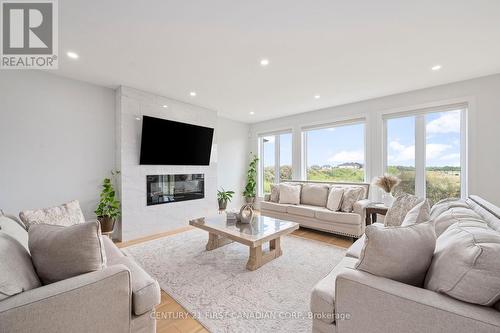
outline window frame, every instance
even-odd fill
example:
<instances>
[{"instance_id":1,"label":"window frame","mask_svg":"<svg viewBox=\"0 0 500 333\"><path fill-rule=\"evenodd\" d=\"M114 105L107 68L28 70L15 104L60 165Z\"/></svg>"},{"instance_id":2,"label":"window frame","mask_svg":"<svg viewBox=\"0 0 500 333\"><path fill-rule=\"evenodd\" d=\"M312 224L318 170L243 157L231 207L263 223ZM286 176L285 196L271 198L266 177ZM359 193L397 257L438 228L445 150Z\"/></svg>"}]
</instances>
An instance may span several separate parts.
<instances>
[{"instance_id":1,"label":"window frame","mask_svg":"<svg viewBox=\"0 0 500 333\"><path fill-rule=\"evenodd\" d=\"M363 146L364 164L363 168L364 176L362 183L366 183L368 175L368 152L369 148L367 144L367 130L368 132L367 119L364 117L357 117L344 120L313 125L309 126L305 126L301 128L301 160L300 179L303 181L308 181L307 176L307 169L308 165L307 158L307 132L317 130L326 129L345 126L354 125L363 125Z\"/></svg>"},{"instance_id":2,"label":"window frame","mask_svg":"<svg viewBox=\"0 0 500 333\"><path fill-rule=\"evenodd\" d=\"M382 169L385 174L388 169L388 135L387 121L393 119L408 117L415 117L415 195L419 197L426 198L426 152L427 142L426 137L427 133L426 128L426 115L436 113L454 111L460 111L460 195L463 200L468 197L468 170L467 166L468 156L468 135L467 130L469 108L469 103L457 103L451 104L400 112L388 113L382 115L383 131L382 152L383 150Z\"/></svg>"},{"instance_id":3,"label":"window frame","mask_svg":"<svg viewBox=\"0 0 500 333\"><path fill-rule=\"evenodd\" d=\"M275 182L278 185L281 181L280 176L281 160L280 162L281 156L280 151L281 147L280 142L280 136L283 134L292 134L292 169L293 167L293 133L292 129L286 129L284 130L276 131L272 132L260 133L258 135L258 150L259 164L258 169L257 190L257 195L264 198L264 167L263 150L264 144L263 140L266 137L274 136L274 160Z\"/></svg>"}]
</instances>

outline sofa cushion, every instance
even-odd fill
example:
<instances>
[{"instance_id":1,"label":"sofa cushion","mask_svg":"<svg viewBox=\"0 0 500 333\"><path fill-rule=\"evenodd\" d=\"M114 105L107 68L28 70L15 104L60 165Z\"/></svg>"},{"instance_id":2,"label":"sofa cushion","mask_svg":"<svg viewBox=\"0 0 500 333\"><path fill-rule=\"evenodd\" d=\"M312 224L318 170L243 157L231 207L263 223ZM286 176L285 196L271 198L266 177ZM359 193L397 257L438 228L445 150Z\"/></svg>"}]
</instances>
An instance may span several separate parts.
<instances>
[{"instance_id":1,"label":"sofa cushion","mask_svg":"<svg viewBox=\"0 0 500 333\"><path fill-rule=\"evenodd\" d=\"M275 184L271 184L270 186L271 188L270 199L268 199L272 202L277 203L279 202L279 185Z\"/></svg>"},{"instance_id":2,"label":"sofa cushion","mask_svg":"<svg viewBox=\"0 0 500 333\"><path fill-rule=\"evenodd\" d=\"M287 184L281 183L283 184L279 184L279 193L280 191L279 199L279 203L282 204L289 204L298 205L300 204L301 186L302 185L293 185Z\"/></svg>"},{"instance_id":3,"label":"sofa cushion","mask_svg":"<svg viewBox=\"0 0 500 333\"><path fill-rule=\"evenodd\" d=\"M334 211L338 211L341 207L342 199L343 199L344 189L343 187L336 186L332 186L330 189L328 196L327 203L326 207L330 210Z\"/></svg>"},{"instance_id":4,"label":"sofa cushion","mask_svg":"<svg viewBox=\"0 0 500 333\"><path fill-rule=\"evenodd\" d=\"M101 234L99 221L89 222L66 227L54 225L42 224L35 224L30 227L28 244L36 271L42 283L47 284L55 282L93 271L100 270L106 266L106 257Z\"/></svg>"},{"instance_id":5,"label":"sofa cushion","mask_svg":"<svg viewBox=\"0 0 500 333\"><path fill-rule=\"evenodd\" d=\"M434 204L431 209L430 214L432 219L436 218L437 217L441 214L449 209L454 207L458 207L469 208L468 204L464 200L453 198L446 198L448 199L443 199Z\"/></svg>"},{"instance_id":6,"label":"sofa cushion","mask_svg":"<svg viewBox=\"0 0 500 333\"><path fill-rule=\"evenodd\" d=\"M297 206L288 206L287 209L287 213L306 217L314 218L316 209L320 207L309 205L299 205Z\"/></svg>"},{"instance_id":7,"label":"sofa cushion","mask_svg":"<svg viewBox=\"0 0 500 333\"><path fill-rule=\"evenodd\" d=\"M400 226L408 212L419 203L424 200L413 195L407 194L402 194L396 198L392 206L388 210L386 215L384 219L384 226Z\"/></svg>"},{"instance_id":8,"label":"sofa cushion","mask_svg":"<svg viewBox=\"0 0 500 333\"><path fill-rule=\"evenodd\" d=\"M110 258L108 265L124 264L130 271L131 275L132 301L133 311L135 315L141 315L151 310L161 302L161 295L160 288L157 281L154 279L139 266L131 257L125 256L119 256Z\"/></svg>"},{"instance_id":9,"label":"sofa cushion","mask_svg":"<svg viewBox=\"0 0 500 333\"><path fill-rule=\"evenodd\" d=\"M32 224L49 224L67 226L86 222L85 220L79 204L78 199L56 207L52 207L43 209L22 211L19 215L20 219L24 222L28 229Z\"/></svg>"},{"instance_id":10,"label":"sofa cushion","mask_svg":"<svg viewBox=\"0 0 500 333\"><path fill-rule=\"evenodd\" d=\"M481 217L481 216L468 207L455 206L443 212L438 216L433 219L434 221L436 233L437 237L438 237L446 231L448 227L458 222L463 221L469 221L474 220L478 222L482 222L486 223Z\"/></svg>"},{"instance_id":11,"label":"sofa cushion","mask_svg":"<svg viewBox=\"0 0 500 333\"><path fill-rule=\"evenodd\" d=\"M315 217L320 220L325 221L339 223L355 225L359 225L361 222L361 217L359 214L353 213L336 212L325 210L317 210L315 213Z\"/></svg>"},{"instance_id":12,"label":"sofa cushion","mask_svg":"<svg viewBox=\"0 0 500 333\"><path fill-rule=\"evenodd\" d=\"M431 263L436 243L434 227L431 221L428 222L398 227L380 227L371 225L366 227L365 236L365 240L361 255L356 265L356 269L364 271L372 274L415 286L422 286L425 279L426 273Z\"/></svg>"},{"instance_id":13,"label":"sofa cushion","mask_svg":"<svg viewBox=\"0 0 500 333\"><path fill-rule=\"evenodd\" d=\"M441 293L466 302L487 306L491 306L500 300L500 234L488 227L486 223L474 220L468 221L464 220L451 225L437 240L436 248L432 262L426 277L425 288Z\"/></svg>"},{"instance_id":14,"label":"sofa cushion","mask_svg":"<svg viewBox=\"0 0 500 333\"><path fill-rule=\"evenodd\" d=\"M25 249L29 251L28 248L28 233L23 224L14 217L5 215L2 213L0 213L0 231L12 237L18 241Z\"/></svg>"},{"instance_id":15,"label":"sofa cushion","mask_svg":"<svg viewBox=\"0 0 500 333\"><path fill-rule=\"evenodd\" d=\"M329 189L329 185L325 184L307 184L307 183L302 186L301 197L300 203L306 205L310 205L322 207L326 207Z\"/></svg>"},{"instance_id":16,"label":"sofa cushion","mask_svg":"<svg viewBox=\"0 0 500 333\"><path fill-rule=\"evenodd\" d=\"M277 212L286 213L287 211L287 207L290 205L285 204L275 203L266 201L262 201L261 203L260 201L260 206L261 210L269 210Z\"/></svg>"},{"instance_id":17,"label":"sofa cushion","mask_svg":"<svg viewBox=\"0 0 500 333\"><path fill-rule=\"evenodd\" d=\"M346 257L344 257L341 262L336 265L333 270L315 285L312 291L310 305L310 309L317 319L330 324L334 322L335 316L334 307L335 309L335 282L338 275L340 273L345 269L353 269L357 259Z\"/></svg>"},{"instance_id":18,"label":"sofa cushion","mask_svg":"<svg viewBox=\"0 0 500 333\"><path fill-rule=\"evenodd\" d=\"M430 206L429 201L430 200L426 199L425 200L418 204L409 211L406 215L401 225L404 226L425 222L430 220Z\"/></svg>"},{"instance_id":19,"label":"sofa cushion","mask_svg":"<svg viewBox=\"0 0 500 333\"><path fill-rule=\"evenodd\" d=\"M15 239L11 236L0 231L0 301L16 294L41 286L41 284L33 266L30 256L26 249Z\"/></svg>"},{"instance_id":20,"label":"sofa cushion","mask_svg":"<svg viewBox=\"0 0 500 333\"><path fill-rule=\"evenodd\" d=\"M364 194L364 190L362 187L354 186L353 187L349 187L344 190L341 207L340 211L349 213L353 211L354 207L354 205L358 200L362 199Z\"/></svg>"}]
</instances>

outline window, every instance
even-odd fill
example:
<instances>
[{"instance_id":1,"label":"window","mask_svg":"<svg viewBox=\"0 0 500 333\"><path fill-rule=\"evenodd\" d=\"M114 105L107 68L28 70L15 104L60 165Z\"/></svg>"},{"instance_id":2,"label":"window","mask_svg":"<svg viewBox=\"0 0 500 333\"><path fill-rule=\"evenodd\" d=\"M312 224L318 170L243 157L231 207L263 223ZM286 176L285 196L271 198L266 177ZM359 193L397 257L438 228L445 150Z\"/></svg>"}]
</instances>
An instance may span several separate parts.
<instances>
[{"instance_id":1,"label":"window","mask_svg":"<svg viewBox=\"0 0 500 333\"><path fill-rule=\"evenodd\" d=\"M262 195L270 192L270 186L271 184L292 179L292 133L282 133L263 136L259 138L260 154L259 193Z\"/></svg>"},{"instance_id":2,"label":"window","mask_svg":"<svg viewBox=\"0 0 500 333\"><path fill-rule=\"evenodd\" d=\"M461 108L449 108L442 111L438 110L423 112L409 116L402 116L395 118L389 118L385 120L386 141L386 150L387 156L386 160L387 172L398 176L402 181L395 192L405 192L428 198L433 203L448 197L465 197L465 169L463 155L465 151L465 133L463 123L465 116L466 108Z\"/></svg>"},{"instance_id":3,"label":"window","mask_svg":"<svg viewBox=\"0 0 500 333\"><path fill-rule=\"evenodd\" d=\"M364 122L341 125L334 125L327 128L311 129L303 132L305 159L305 174L307 180L329 181L362 182L365 180L365 126Z\"/></svg>"}]
</instances>

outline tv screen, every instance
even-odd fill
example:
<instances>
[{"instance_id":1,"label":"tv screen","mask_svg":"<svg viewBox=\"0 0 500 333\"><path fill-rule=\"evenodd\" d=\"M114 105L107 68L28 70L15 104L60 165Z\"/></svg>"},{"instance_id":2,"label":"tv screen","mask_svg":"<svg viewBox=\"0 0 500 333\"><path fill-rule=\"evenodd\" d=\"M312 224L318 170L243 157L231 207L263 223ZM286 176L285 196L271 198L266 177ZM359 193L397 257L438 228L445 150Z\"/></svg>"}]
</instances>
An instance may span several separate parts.
<instances>
[{"instance_id":1,"label":"tv screen","mask_svg":"<svg viewBox=\"0 0 500 333\"><path fill-rule=\"evenodd\" d=\"M140 159L140 165L209 165L212 143L214 129L178 122L146 116L143 117Z\"/></svg>"}]
</instances>

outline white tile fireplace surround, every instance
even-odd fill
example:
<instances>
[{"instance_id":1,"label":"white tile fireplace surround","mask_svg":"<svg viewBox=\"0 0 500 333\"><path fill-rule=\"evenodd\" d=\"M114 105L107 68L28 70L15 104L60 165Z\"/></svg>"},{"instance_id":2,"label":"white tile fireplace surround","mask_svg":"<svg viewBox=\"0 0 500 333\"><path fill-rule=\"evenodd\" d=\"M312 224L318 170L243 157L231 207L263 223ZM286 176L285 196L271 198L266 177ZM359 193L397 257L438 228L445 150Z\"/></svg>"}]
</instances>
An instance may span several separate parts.
<instances>
[{"instance_id":1,"label":"white tile fireplace surround","mask_svg":"<svg viewBox=\"0 0 500 333\"><path fill-rule=\"evenodd\" d=\"M116 101L116 137L117 147L116 166L121 172L121 184L120 193L122 204L122 217L121 225L114 236L123 240L133 239L186 226L189 219L195 218L212 214L216 211L217 165L217 136L214 132L210 166L174 166L152 165L139 165L140 145L141 141L142 117L144 115L214 128L217 132L217 112L126 87L121 87L117 90ZM157 205L146 206L147 200L146 175L166 175L168 174L204 174L205 197L201 199ZM165 139L165 146L170 143Z\"/></svg>"}]
</instances>

